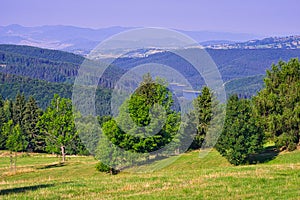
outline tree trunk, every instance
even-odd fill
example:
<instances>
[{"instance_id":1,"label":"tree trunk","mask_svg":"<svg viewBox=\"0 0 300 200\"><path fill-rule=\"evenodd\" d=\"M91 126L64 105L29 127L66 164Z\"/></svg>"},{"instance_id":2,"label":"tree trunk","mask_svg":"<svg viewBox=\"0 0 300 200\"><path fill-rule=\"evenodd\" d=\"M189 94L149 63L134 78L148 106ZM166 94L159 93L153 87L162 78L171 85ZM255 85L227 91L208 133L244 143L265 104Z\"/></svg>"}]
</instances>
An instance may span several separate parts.
<instances>
[{"instance_id":1,"label":"tree trunk","mask_svg":"<svg viewBox=\"0 0 300 200\"><path fill-rule=\"evenodd\" d=\"M11 150L10 152L10 168L11 172L13 168L13 155Z\"/></svg>"},{"instance_id":2,"label":"tree trunk","mask_svg":"<svg viewBox=\"0 0 300 200\"><path fill-rule=\"evenodd\" d=\"M16 171L16 167L17 159L17 152L15 152L15 156L14 165L14 171Z\"/></svg>"},{"instance_id":3,"label":"tree trunk","mask_svg":"<svg viewBox=\"0 0 300 200\"><path fill-rule=\"evenodd\" d=\"M64 163L65 161L65 146L61 146L62 162Z\"/></svg>"}]
</instances>

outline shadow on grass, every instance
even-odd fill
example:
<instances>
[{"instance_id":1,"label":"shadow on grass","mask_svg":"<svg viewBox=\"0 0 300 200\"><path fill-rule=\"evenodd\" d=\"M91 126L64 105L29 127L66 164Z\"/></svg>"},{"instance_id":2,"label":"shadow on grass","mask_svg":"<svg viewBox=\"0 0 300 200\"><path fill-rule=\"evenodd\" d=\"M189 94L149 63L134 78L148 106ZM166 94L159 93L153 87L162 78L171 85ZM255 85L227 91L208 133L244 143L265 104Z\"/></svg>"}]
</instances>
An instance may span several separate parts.
<instances>
[{"instance_id":1,"label":"shadow on grass","mask_svg":"<svg viewBox=\"0 0 300 200\"><path fill-rule=\"evenodd\" d=\"M22 193L30 191L34 191L40 189L51 187L57 186L58 185L62 185L74 183L71 181L66 181L68 182L63 182L56 184L51 183L47 184L42 184L34 185L30 186L18 187L13 188L5 189L0 190L0 196L5 195L20 193ZM0 198L1 200L1 196Z\"/></svg>"},{"instance_id":2,"label":"shadow on grass","mask_svg":"<svg viewBox=\"0 0 300 200\"><path fill-rule=\"evenodd\" d=\"M2 190L0 190L0 196L2 195L6 195L14 193L21 193L29 191L33 191L44 188L51 187L55 186L55 184L39 184L41 185L28 186L13 188L6 189Z\"/></svg>"},{"instance_id":3,"label":"shadow on grass","mask_svg":"<svg viewBox=\"0 0 300 200\"><path fill-rule=\"evenodd\" d=\"M268 146L270 147L266 147L261 153L257 154L250 155L249 159L251 164L260 163L265 163L270 161L276 158L279 153L279 150L274 147L276 146Z\"/></svg>"},{"instance_id":4,"label":"shadow on grass","mask_svg":"<svg viewBox=\"0 0 300 200\"><path fill-rule=\"evenodd\" d=\"M65 166L65 163L54 163L56 164L51 164L39 167L35 168L38 169L45 169L54 168L61 167Z\"/></svg>"}]
</instances>

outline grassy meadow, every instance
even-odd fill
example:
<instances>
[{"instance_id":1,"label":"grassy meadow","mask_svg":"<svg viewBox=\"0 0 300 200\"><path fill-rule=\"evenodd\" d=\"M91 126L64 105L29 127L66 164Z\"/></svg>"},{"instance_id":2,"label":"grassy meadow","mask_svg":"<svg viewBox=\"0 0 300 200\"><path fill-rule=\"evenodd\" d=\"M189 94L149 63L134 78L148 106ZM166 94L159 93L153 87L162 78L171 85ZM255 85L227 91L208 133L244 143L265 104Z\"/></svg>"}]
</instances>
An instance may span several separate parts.
<instances>
[{"instance_id":1,"label":"grassy meadow","mask_svg":"<svg viewBox=\"0 0 300 200\"><path fill-rule=\"evenodd\" d=\"M200 159L197 151L185 153L169 166L153 172L139 173L122 172L116 175L110 175L96 171L95 166L97 162L93 157L69 156L65 164L60 164L60 158L53 155L41 154L19 155L17 165L17 172L10 172L9 165L9 155L7 151L0 151L0 199L144 199L256 199L300 199L300 151L288 152L283 152L271 161L262 164L239 166L233 166L228 163L225 158L221 157L217 151L213 150L205 157ZM155 165L162 165L168 161L161 161ZM151 169L150 165L147 169Z\"/></svg>"}]
</instances>

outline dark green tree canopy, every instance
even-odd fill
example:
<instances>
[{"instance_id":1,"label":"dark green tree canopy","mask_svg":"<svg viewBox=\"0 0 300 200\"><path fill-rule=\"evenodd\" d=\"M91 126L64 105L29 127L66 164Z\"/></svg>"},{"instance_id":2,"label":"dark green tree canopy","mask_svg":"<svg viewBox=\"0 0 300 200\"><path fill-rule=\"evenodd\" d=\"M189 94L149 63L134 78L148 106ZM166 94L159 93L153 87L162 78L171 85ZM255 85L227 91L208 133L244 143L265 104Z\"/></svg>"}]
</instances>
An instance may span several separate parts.
<instances>
[{"instance_id":1,"label":"dark green tree canopy","mask_svg":"<svg viewBox=\"0 0 300 200\"><path fill-rule=\"evenodd\" d=\"M299 59L291 59L288 63L281 61L276 65L273 65L271 70L267 70L267 75L264 81L265 83L265 87L254 99L256 107L256 112L259 116L267 136L271 140L275 141L276 145L280 148L285 149L294 150L299 143L300 135L300 66Z\"/></svg>"},{"instance_id":2,"label":"dark green tree canopy","mask_svg":"<svg viewBox=\"0 0 300 200\"><path fill-rule=\"evenodd\" d=\"M208 131L209 126L213 116L213 107L212 109L213 103L213 95L210 89L206 86L204 87L203 87L200 95L195 99L193 103L194 105L194 110L191 114L190 119L190 123L194 123L192 124L198 129L193 137L194 138L193 143L192 143L190 148L193 149L199 149L201 146Z\"/></svg>"},{"instance_id":3,"label":"dark green tree canopy","mask_svg":"<svg viewBox=\"0 0 300 200\"><path fill-rule=\"evenodd\" d=\"M226 117L223 131L216 146L221 155L225 156L229 162L235 165L246 164L249 160L249 155L259 152L261 150L263 143L263 134L262 130L258 125L257 119L252 115L252 110L251 101L246 99L239 99L237 95L234 95L229 98L227 105L226 112Z\"/></svg>"},{"instance_id":4,"label":"dark green tree canopy","mask_svg":"<svg viewBox=\"0 0 300 200\"><path fill-rule=\"evenodd\" d=\"M41 131L45 134L46 144L46 150L50 152L59 153L60 151L63 157L63 161L65 161L65 154L66 146L70 144L73 139L77 136L77 132L75 128L75 124L72 109L72 103L70 99L61 98L57 95L55 95L52 101L50 106L49 106L41 117L37 125Z\"/></svg>"},{"instance_id":5,"label":"dark green tree canopy","mask_svg":"<svg viewBox=\"0 0 300 200\"><path fill-rule=\"evenodd\" d=\"M154 81L150 75L151 74L146 74L143 81L139 87L121 107L119 116L115 120L113 119L103 124L103 131L110 141L116 145L127 150L138 152L151 152L160 149L170 142L177 133L179 126L178 119L179 121L179 115L176 111L172 110L173 101L171 92L167 88L164 82L161 80Z\"/></svg>"}]
</instances>

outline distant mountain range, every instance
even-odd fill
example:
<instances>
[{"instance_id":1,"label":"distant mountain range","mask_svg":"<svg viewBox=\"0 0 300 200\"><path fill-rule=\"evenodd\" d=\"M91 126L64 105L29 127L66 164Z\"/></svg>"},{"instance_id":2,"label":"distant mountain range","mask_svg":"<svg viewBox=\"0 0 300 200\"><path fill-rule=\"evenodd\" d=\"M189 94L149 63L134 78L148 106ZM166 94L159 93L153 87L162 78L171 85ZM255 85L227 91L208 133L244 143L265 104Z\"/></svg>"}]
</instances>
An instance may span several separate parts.
<instances>
[{"instance_id":1,"label":"distant mountain range","mask_svg":"<svg viewBox=\"0 0 300 200\"><path fill-rule=\"evenodd\" d=\"M97 44L115 34L135 28L133 27L112 27L96 29L84 28L69 26L65 26L61 25L53 26L24 27L24 26L13 24L15 25L0 26L0 44L7 44L26 45L50 49L61 50L84 55L89 53ZM242 33L215 32L209 31L192 31L176 30L189 36L204 46L223 44L230 44L238 42L243 42L254 39L262 38L262 36L252 34Z\"/></svg>"},{"instance_id":2,"label":"distant mountain range","mask_svg":"<svg viewBox=\"0 0 300 200\"><path fill-rule=\"evenodd\" d=\"M300 49L300 35L296 35L298 36L277 37L273 37L267 38L260 40L251 40L246 42L238 43L234 43L222 42L213 44L211 43L205 44L203 45L207 48L216 49Z\"/></svg>"},{"instance_id":3,"label":"distant mountain range","mask_svg":"<svg viewBox=\"0 0 300 200\"><path fill-rule=\"evenodd\" d=\"M61 50L83 55L86 55L102 41L118 33L128 30L133 29L138 27L112 27L96 29L84 28L69 26L58 25L54 26L48 26L26 27L16 24L5 26L0 26L0 44L10 44L34 46L37 47L50 49ZM175 30L191 37L201 45L206 48L211 49L300 49L300 36L275 37L265 38L260 35L258 35L243 33L214 32L210 31L195 31Z\"/></svg>"},{"instance_id":4,"label":"distant mountain range","mask_svg":"<svg viewBox=\"0 0 300 200\"><path fill-rule=\"evenodd\" d=\"M5 98L14 98L17 92L24 92L27 96L31 95L35 96L42 107L46 107L55 92L63 96L70 97L72 85L77 74L78 70L86 55L100 42L115 34L131 29L130 27L114 27L99 29L92 29L67 26L55 26L25 27L18 25L0 26L0 94ZM190 36L196 40L207 49L207 53L212 57L220 72L228 95L236 93L244 97L250 97L256 94L263 86L263 80L266 70L270 68L272 64L278 63L279 60L287 61L292 58L300 58L300 36L277 37L261 39L256 35L214 32L198 31L185 31L177 30ZM128 71L136 66L148 63L156 63L171 66L186 77L197 91L205 84L202 77L197 75L192 66L184 60L177 57L170 52L155 48L152 49L138 49L123 57L122 56L115 60L111 68L103 78L99 80L99 85L104 88L100 92L105 93L105 99L109 94L110 90L113 86L115 81ZM42 93L49 90L49 94Z\"/></svg>"}]
</instances>

